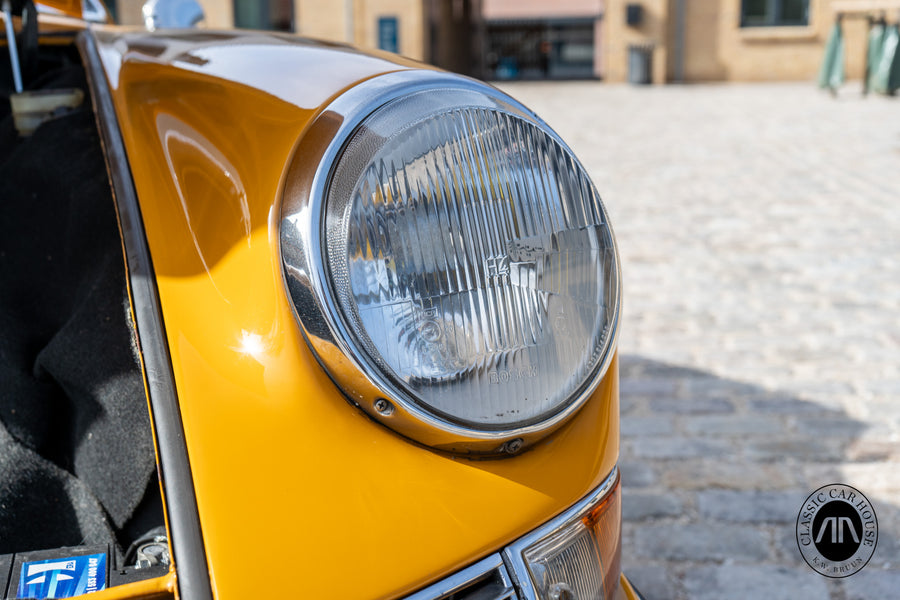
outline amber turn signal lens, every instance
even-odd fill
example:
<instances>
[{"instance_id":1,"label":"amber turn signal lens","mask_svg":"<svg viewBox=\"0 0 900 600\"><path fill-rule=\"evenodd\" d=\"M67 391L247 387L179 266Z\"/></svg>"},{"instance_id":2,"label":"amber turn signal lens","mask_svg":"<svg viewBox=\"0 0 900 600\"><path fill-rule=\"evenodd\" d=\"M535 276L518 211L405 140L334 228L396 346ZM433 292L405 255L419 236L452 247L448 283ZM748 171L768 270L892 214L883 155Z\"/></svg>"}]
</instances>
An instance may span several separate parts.
<instances>
[{"instance_id":1,"label":"amber turn signal lens","mask_svg":"<svg viewBox=\"0 0 900 600\"><path fill-rule=\"evenodd\" d=\"M602 501L587 512L525 550L524 557L538 598L549 600L577 599L582 600L607 600L612 598L619 583L621 526L620 489L618 479L613 488Z\"/></svg>"}]
</instances>

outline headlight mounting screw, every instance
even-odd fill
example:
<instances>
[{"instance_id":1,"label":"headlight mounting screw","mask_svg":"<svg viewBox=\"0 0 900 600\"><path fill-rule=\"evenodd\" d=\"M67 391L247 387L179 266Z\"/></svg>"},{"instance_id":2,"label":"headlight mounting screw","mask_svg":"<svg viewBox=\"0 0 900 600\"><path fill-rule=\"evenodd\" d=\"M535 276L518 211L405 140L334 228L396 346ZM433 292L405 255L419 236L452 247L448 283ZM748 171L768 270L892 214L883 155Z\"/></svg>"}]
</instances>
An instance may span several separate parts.
<instances>
[{"instance_id":1,"label":"headlight mounting screw","mask_svg":"<svg viewBox=\"0 0 900 600\"><path fill-rule=\"evenodd\" d=\"M504 447L503 451L509 454L514 454L521 450L524 444L523 440L521 438L517 438L507 442Z\"/></svg>"},{"instance_id":2,"label":"headlight mounting screw","mask_svg":"<svg viewBox=\"0 0 900 600\"><path fill-rule=\"evenodd\" d=\"M391 402L383 398L379 398L375 400L374 407L379 414L383 416L389 416L394 412L394 407Z\"/></svg>"}]
</instances>

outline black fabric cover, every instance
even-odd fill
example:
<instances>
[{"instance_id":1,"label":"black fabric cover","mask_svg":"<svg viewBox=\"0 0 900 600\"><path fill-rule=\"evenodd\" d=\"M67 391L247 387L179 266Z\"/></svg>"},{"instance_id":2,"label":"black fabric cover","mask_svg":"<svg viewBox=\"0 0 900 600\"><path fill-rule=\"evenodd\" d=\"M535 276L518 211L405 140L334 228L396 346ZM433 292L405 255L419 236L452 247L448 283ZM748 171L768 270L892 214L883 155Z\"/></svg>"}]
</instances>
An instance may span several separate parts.
<instances>
[{"instance_id":1,"label":"black fabric cover","mask_svg":"<svg viewBox=\"0 0 900 600\"><path fill-rule=\"evenodd\" d=\"M46 87L81 87L85 92L84 107L41 125L29 139L18 139L8 112L0 123L0 554L64 546L111 543L124 548L144 529L163 523L147 405L129 314L122 249L106 169L81 67L70 67L45 76Z\"/></svg>"}]
</instances>

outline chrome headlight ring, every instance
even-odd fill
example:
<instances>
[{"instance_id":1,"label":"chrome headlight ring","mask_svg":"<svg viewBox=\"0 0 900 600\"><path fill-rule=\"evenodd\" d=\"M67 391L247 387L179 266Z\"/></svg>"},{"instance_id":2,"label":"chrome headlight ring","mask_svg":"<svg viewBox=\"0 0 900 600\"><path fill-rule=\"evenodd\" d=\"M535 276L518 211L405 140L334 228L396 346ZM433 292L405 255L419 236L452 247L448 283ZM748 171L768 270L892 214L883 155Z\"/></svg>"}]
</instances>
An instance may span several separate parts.
<instances>
[{"instance_id":1,"label":"chrome headlight ring","mask_svg":"<svg viewBox=\"0 0 900 600\"><path fill-rule=\"evenodd\" d=\"M341 94L313 120L298 142L286 178L281 212L280 243L285 281L303 334L322 366L349 399L376 420L404 436L434 448L466 454L514 454L557 429L588 400L612 360L618 328L620 288L618 255L606 212L583 169L560 138L525 107L487 85L455 75L425 70L396 72L370 79ZM445 177L442 194L481 200L439 200L455 210L469 211L477 217L418 218L405 202L416 173L421 181ZM430 256L432 277L477 279L451 301L435 304L420 276L425 255ZM469 173L460 165L425 166L429 151L454 144L467 144ZM493 182L494 165L470 149L475 146L510 164L504 186ZM542 204L545 214L529 216L529 197L550 197L556 194L563 200ZM505 145L479 133L481 118L504 140L522 135ZM422 249L434 238L435 248L404 253L411 235ZM544 185L516 191L511 185L529 178ZM366 188L361 182L386 166L388 173ZM434 211L437 200L425 198L419 215ZM551 375L537 383L538 369L548 361ZM500 320L489 348L487 329ZM440 137L458 122L463 132ZM382 280L386 268L394 269L390 284ZM414 153L396 169L395 157ZM542 400L529 402L527 394L535 389ZM398 249L388 256L381 248L393 244ZM379 287L375 301L365 286ZM456 342L427 344L443 336ZM486 332L471 333L467 328L478 326ZM477 318L472 313L492 302ZM532 318L528 328L516 324ZM503 389L490 385L512 383Z\"/></svg>"}]
</instances>

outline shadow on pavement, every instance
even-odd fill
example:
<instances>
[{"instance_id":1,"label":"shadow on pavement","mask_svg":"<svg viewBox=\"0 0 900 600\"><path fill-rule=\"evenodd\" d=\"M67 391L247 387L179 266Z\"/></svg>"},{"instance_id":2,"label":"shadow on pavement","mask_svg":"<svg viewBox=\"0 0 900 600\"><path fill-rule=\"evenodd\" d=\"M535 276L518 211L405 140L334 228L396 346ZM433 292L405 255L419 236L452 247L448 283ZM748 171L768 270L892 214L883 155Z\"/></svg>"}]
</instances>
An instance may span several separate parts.
<instances>
[{"instance_id":1,"label":"shadow on pavement","mask_svg":"<svg viewBox=\"0 0 900 600\"><path fill-rule=\"evenodd\" d=\"M648 600L784 598L844 600L897 597L900 584L898 541L898 507L885 498L897 497L897 449L873 427L840 411L788 394L686 368L628 355L620 357L622 420L621 469L623 484L623 569ZM862 571L846 579L829 579L813 571L801 558L795 538L796 517L808 494L829 483L843 483L861 489L876 509L879 527L878 545L870 562Z\"/></svg>"}]
</instances>

